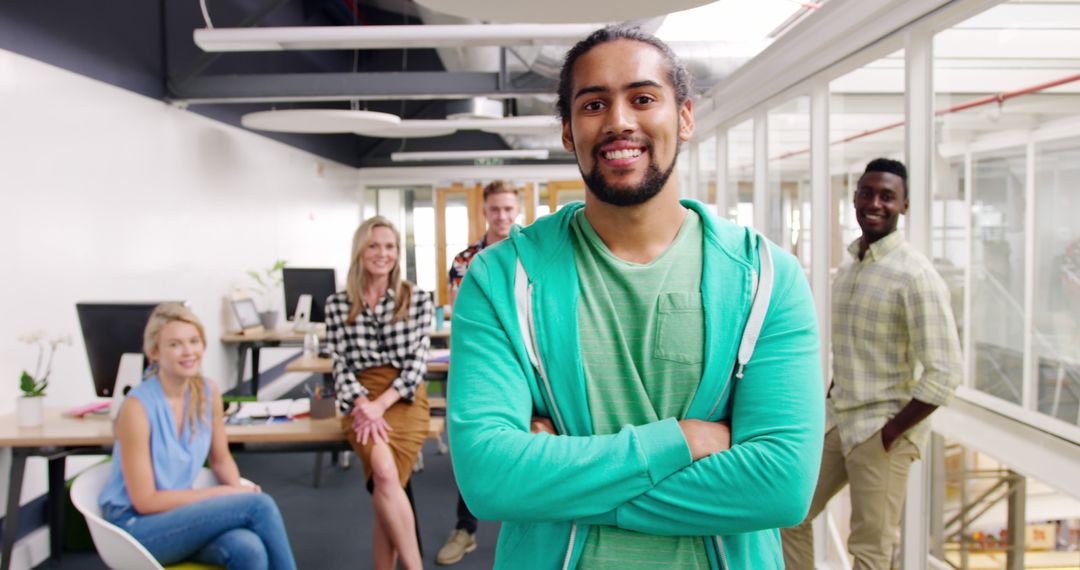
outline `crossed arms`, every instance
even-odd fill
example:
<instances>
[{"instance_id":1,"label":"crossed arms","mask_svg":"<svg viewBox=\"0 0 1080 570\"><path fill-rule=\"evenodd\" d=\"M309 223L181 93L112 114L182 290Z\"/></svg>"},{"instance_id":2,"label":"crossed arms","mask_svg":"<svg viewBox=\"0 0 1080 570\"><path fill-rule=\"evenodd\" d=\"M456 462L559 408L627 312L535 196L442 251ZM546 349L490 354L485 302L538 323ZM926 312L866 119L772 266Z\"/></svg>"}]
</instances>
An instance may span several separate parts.
<instances>
[{"instance_id":1,"label":"crossed arms","mask_svg":"<svg viewBox=\"0 0 1080 570\"><path fill-rule=\"evenodd\" d=\"M786 271L787 279L778 283L755 355L735 387L732 402L730 450L714 453L697 439L698 431L671 418L640 426L626 426L616 434L587 436L531 434L530 423L541 397L517 330L512 308L491 297L490 274L484 258L478 258L466 276L455 315L455 337L470 340L455 344L449 400L463 404L449 406L450 440L459 487L468 505L480 518L522 521L579 521L589 524L604 524L653 534L686 535L732 534L799 524L807 512L819 469L823 424L823 401L815 317L808 286L796 271Z\"/></svg>"}]
</instances>

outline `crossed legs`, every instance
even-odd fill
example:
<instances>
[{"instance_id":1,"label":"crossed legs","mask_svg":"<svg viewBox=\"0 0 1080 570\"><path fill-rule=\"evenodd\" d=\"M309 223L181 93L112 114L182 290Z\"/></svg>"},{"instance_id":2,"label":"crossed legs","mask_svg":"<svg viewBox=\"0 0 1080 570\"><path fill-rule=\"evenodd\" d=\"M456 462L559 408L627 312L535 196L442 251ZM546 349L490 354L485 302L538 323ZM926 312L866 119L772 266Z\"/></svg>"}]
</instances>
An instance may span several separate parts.
<instances>
[{"instance_id":1,"label":"crossed legs","mask_svg":"<svg viewBox=\"0 0 1080 570\"><path fill-rule=\"evenodd\" d=\"M374 486L372 498L375 512L375 522L373 536L373 548L376 570L393 570L396 558L400 558L403 570L421 569L422 565L415 529L415 522L412 508L400 480L399 473L389 446L385 443L379 442L372 447L370 458Z\"/></svg>"}]
</instances>

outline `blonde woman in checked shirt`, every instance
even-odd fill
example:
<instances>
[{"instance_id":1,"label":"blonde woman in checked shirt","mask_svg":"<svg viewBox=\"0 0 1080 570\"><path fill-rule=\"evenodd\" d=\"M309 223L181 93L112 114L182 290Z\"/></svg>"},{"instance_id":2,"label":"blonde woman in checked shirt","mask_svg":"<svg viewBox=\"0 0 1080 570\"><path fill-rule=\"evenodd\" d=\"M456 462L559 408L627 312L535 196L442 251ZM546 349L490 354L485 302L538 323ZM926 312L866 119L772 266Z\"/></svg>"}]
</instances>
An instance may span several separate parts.
<instances>
[{"instance_id":1,"label":"blonde woman in checked shirt","mask_svg":"<svg viewBox=\"0 0 1080 570\"><path fill-rule=\"evenodd\" d=\"M900 518L910 466L924 448L929 426L924 420L939 406L947 404L961 379L960 348L946 286L927 258L910 246L896 229L900 216L907 212L907 170L901 162L879 158L868 164L854 195L855 216L863 233L848 249L854 260L841 268L833 285L832 308L833 379L826 405L830 428L825 437L820 476L807 518L800 526L782 531L786 569L814 569L811 522L846 484L851 486L851 533L847 544L856 569L890 569L898 539ZM922 373L916 378L916 363L921 364Z\"/></svg>"},{"instance_id":2,"label":"blonde woman in checked shirt","mask_svg":"<svg viewBox=\"0 0 1080 570\"><path fill-rule=\"evenodd\" d=\"M431 297L413 284L401 279L398 250L401 235L389 220L378 215L363 222L354 234L351 261L345 291L334 294L326 301L327 338L333 361L338 407L343 412L342 427L364 465L365 477L373 496L375 519L373 538L374 569L391 570L397 560L405 570L422 568L413 510L404 489L428 431L429 407L423 380L428 355L433 314Z\"/></svg>"}]
</instances>

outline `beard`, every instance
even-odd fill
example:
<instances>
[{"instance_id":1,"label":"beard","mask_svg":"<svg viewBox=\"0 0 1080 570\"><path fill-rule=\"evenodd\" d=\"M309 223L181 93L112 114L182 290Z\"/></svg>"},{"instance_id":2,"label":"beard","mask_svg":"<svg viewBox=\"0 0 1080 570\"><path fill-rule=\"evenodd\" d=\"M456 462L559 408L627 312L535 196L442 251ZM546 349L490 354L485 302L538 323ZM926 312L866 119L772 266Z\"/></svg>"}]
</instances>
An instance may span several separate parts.
<instances>
[{"instance_id":1,"label":"beard","mask_svg":"<svg viewBox=\"0 0 1080 570\"><path fill-rule=\"evenodd\" d=\"M661 171L654 157L652 143L644 142L650 161L643 179L637 186L611 185L600 172L599 168L601 147L616 139L610 139L595 145L593 149L593 156L597 158L590 172L586 173L579 167L584 181L590 192L603 202L616 206L633 206L647 202L662 190L673 172L676 165L679 148L677 146L676 155L667 169Z\"/></svg>"}]
</instances>

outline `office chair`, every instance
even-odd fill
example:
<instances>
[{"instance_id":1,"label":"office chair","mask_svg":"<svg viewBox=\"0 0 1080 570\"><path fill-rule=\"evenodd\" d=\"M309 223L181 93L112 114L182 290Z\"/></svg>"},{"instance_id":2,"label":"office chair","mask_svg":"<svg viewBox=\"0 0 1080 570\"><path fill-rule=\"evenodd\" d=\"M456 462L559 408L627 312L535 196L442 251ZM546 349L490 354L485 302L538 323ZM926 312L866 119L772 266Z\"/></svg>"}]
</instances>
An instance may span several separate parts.
<instances>
[{"instance_id":1,"label":"office chair","mask_svg":"<svg viewBox=\"0 0 1080 570\"><path fill-rule=\"evenodd\" d=\"M112 467L111 462L106 462L90 468L78 475L71 487L71 498L75 507L85 518L98 554L109 568L116 570L166 570L141 544L125 531L102 518L98 500L102 490L107 483ZM201 488L218 484L212 471L204 467L195 480L194 488ZM168 570L205 570L217 569L221 567L193 562L183 562L175 565L167 566Z\"/></svg>"}]
</instances>

